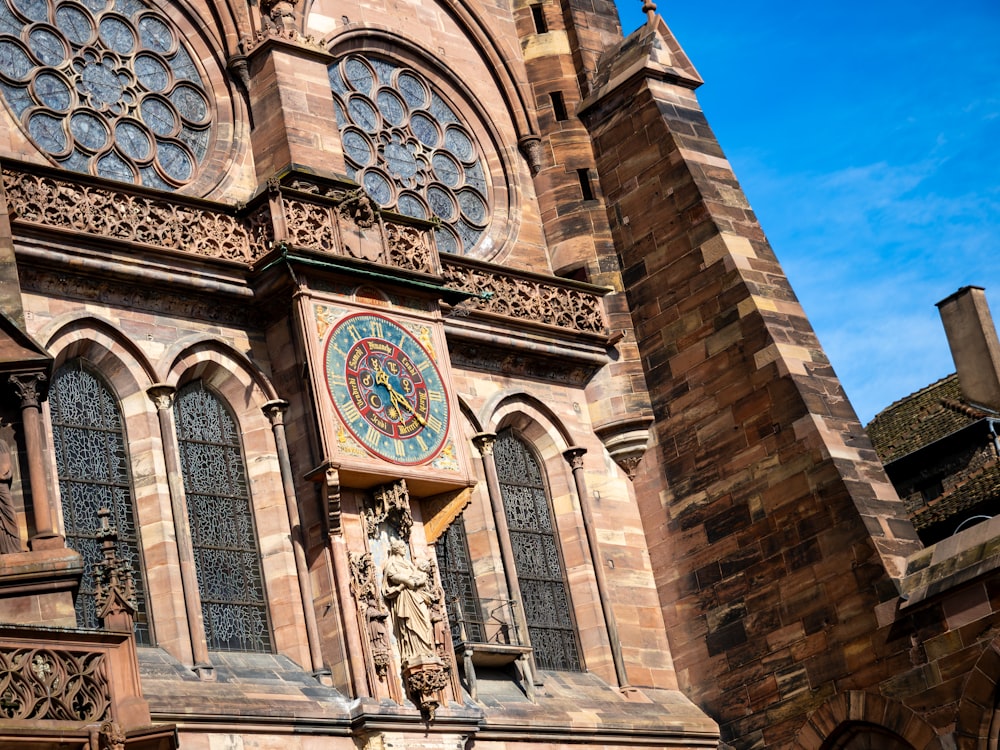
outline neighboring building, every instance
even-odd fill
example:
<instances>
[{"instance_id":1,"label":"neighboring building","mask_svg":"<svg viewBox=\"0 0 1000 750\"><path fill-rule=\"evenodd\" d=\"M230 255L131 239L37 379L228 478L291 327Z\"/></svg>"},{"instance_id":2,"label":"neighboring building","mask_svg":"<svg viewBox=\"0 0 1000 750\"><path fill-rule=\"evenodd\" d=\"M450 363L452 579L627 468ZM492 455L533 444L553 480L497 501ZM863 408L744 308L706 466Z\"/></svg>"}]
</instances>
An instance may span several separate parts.
<instances>
[{"instance_id":1,"label":"neighboring building","mask_svg":"<svg viewBox=\"0 0 1000 750\"><path fill-rule=\"evenodd\" d=\"M613 3L341 0L0 0L0 292L4 401L0 418L0 747L122 749L676 747L863 748L990 747L1000 732L994 713L999 665L996 519L925 548L878 462L692 93L702 81L650 2L648 24L623 40Z\"/></svg>"},{"instance_id":2,"label":"neighboring building","mask_svg":"<svg viewBox=\"0 0 1000 750\"><path fill-rule=\"evenodd\" d=\"M996 515L1000 508L1000 445L997 433L1000 404L1000 345L982 288L965 287L939 304L958 371L895 403L880 412L866 428L886 470L925 544L932 544Z\"/></svg>"}]
</instances>

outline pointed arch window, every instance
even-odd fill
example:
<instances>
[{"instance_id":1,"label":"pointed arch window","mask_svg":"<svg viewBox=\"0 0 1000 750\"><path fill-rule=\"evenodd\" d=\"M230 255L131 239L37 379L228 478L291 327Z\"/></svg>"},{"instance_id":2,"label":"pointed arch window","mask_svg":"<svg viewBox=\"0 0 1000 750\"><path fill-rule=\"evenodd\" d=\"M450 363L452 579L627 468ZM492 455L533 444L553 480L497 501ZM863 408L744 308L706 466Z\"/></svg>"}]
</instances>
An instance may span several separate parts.
<instances>
[{"instance_id":1,"label":"pointed arch window","mask_svg":"<svg viewBox=\"0 0 1000 750\"><path fill-rule=\"evenodd\" d=\"M116 397L102 379L85 367L81 360L75 360L60 368L54 375L49 394L49 400L66 542L83 557L84 570L76 606L78 625L94 629L99 626L94 593L93 566L103 558L97 534L100 527L98 511L106 506L111 512L110 520L119 534L117 555L132 567L138 607L135 618L135 633L138 644L149 645L152 641L148 618L138 529L136 525L133 494L121 412Z\"/></svg>"},{"instance_id":2,"label":"pointed arch window","mask_svg":"<svg viewBox=\"0 0 1000 750\"><path fill-rule=\"evenodd\" d=\"M511 429L498 433L493 450L511 542L514 551L517 576L521 591L529 635L538 667L542 669L579 671L581 667L563 566L557 543L548 494L540 465L530 449Z\"/></svg>"},{"instance_id":3,"label":"pointed arch window","mask_svg":"<svg viewBox=\"0 0 1000 750\"><path fill-rule=\"evenodd\" d=\"M174 407L180 457L195 561L208 647L213 650L267 652L272 650L267 606L260 557L240 435L235 421L219 398L200 381L195 381L178 391Z\"/></svg>"},{"instance_id":4,"label":"pointed arch window","mask_svg":"<svg viewBox=\"0 0 1000 750\"><path fill-rule=\"evenodd\" d=\"M468 545L464 519L460 516L446 530L440 537L435 546L439 570L445 595L450 607L449 616L453 616L456 606L464 622L466 635L469 640L476 643L485 643L485 635L481 610Z\"/></svg>"}]
</instances>

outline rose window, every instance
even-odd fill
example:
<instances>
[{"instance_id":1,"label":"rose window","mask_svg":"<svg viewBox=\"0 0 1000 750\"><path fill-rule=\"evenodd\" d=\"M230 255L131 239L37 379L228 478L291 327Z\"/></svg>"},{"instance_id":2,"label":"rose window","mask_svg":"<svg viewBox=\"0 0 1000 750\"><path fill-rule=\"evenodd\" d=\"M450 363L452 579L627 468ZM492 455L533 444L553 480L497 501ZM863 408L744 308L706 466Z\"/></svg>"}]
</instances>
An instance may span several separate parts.
<instances>
[{"instance_id":1,"label":"rose window","mask_svg":"<svg viewBox=\"0 0 1000 750\"><path fill-rule=\"evenodd\" d=\"M369 196L382 208L421 219L439 219L441 223L435 232L438 251L455 254L469 254L483 237L490 220L488 179L485 161L472 132L456 112L419 72L379 58L350 55L331 66L329 72L349 175L364 187Z\"/></svg>"},{"instance_id":2,"label":"rose window","mask_svg":"<svg viewBox=\"0 0 1000 750\"><path fill-rule=\"evenodd\" d=\"M210 147L211 108L205 86L188 49L171 22L157 10L139 0L0 0L0 93L34 144L56 163L70 170L160 189L175 189L193 180Z\"/></svg>"}]
</instances>

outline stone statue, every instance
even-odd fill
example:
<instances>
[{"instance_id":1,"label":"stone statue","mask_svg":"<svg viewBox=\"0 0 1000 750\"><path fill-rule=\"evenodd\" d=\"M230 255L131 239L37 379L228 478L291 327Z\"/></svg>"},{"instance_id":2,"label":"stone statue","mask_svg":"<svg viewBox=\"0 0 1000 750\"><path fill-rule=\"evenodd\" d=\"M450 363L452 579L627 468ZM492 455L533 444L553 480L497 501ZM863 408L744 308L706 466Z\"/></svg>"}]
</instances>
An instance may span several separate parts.
<instances>
[{"instance_id":1,"label":"stone statue","mask_svg":"<svg viewBox=\"0 0 1000 750\"><path fill-rule=\"evenodd\" d=\"M392 613L394 630L403 664L413 657L420 656L435 657L434 632L430 611L432 597L428 576L406 557L407 546L397 538L390 542L389 555L383 570L382 595L389 604Z\"/></svg>"},{"instance_id":2,"label":"stone statue","mask_svg":"<svg viewBox=\"0 0 1000 750\"><path fill-rule=\"evenodd\" d=\"M13 473L13 463L10 447L5 439L0 438L0 554L22 552L18 523L17 513L11 488Z\"/></svg>"}]
</instances>

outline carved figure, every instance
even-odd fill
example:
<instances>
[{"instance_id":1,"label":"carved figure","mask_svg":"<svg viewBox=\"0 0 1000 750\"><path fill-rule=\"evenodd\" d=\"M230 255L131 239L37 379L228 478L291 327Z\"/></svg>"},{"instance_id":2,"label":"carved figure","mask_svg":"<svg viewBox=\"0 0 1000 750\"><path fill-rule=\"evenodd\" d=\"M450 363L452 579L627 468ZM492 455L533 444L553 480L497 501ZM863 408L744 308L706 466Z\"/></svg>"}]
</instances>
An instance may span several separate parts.
<instances>
[{"instance_id":1,"label":"carved figure","mask_svg":"<svg viewBox=\"0 0 1000 750\"><path fill-rule=\"evenodd\" d=\"M13 473L13 465L10 447L5 439L0 438L0 554L16 553L21 551L21 543L19 533L17 514L11 488Z\"/></svg>"},{"instance_id":2,"label":"carved figure","mask_svg":"<svg viewBox=\"0 0 1000 750\"><path fill-rule=\"evenodd\" d=\"M283 32L294 32L296 24L296 2L288 0L264 0L261 4L262 20L265 28L271 31Z\"/></svg>"},{"instance_id":3,"label":"carved figure","mask_svg":"<svg viewBox=\"0 0 1000 750\"><path fill-rule=\"evenodd\" d=\"M433 624L431 620L430 606L432 599L427 575L406 558L406 545L398 539L390 541L389 556L384 566L382 593L391 608L395 633L403 664L415 656L436 656Z\"/></svg>"}]
</instances>

